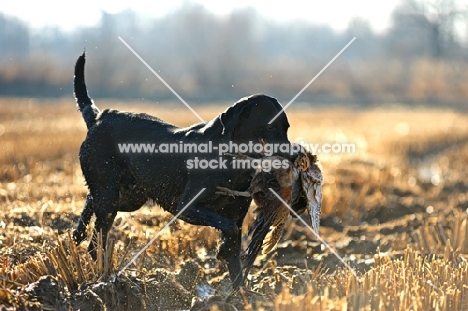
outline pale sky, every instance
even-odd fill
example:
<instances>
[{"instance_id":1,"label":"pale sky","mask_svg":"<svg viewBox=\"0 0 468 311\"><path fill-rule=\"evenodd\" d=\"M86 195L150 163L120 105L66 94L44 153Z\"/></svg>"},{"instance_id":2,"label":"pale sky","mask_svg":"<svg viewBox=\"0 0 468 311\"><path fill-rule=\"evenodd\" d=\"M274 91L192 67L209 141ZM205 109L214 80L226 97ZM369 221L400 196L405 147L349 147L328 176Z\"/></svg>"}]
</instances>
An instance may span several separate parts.
<instances>
[{"instance_id":1,"label":"pale sky","mask_svg":"<svg viewBox=\"0 0 468 311\"><path fill-rule=\"evenodd\" d=\"M389 26L390 14L400 0L393 0L380 1L372 0L355 0L351 1L343 0L310 1L304 0L272 1L260 1L244 0L230 1L208 0L193 0L189 2L203 4L208 10L216 14L227 14L233 9L245 7L253 7L262 15L270 19L281 22L295 20L300 20L317 24L327 24L336 29L345 29L351 19L357 15L368 20L375 31L383 31ZM127 8L151 17L156 17L164 15L185 5L189 1L173 0L160 0L156 1L140 0L134 0L130 2L117 0L93 0L65 1L43 0L39 1L23 0L11 0L3 2L0 8L0 12L16 16L25 21L32 27L53 26L58 26L65 30L71 30L78 26L93 26L99 21L102 10L111 13L117 13Z\"/></svg>"}]
</instances>

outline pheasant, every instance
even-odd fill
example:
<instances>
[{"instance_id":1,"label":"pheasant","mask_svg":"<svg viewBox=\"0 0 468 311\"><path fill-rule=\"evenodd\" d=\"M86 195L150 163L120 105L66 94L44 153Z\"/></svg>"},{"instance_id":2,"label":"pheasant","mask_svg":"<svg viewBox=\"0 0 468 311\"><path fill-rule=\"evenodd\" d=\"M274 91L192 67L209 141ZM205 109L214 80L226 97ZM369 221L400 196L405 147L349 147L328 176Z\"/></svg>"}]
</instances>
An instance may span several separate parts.
<instances>
[{"instance_id":1,"label":"pheasant","mask_svg":"<svg viewBox=\"0 0 468 311\"><path fill-rule=\"evenodd\" d=\"M321 169L316 156L301 147L293 163L281 156L262 157L262 163L272 163L272 161L287 161L288 165L276 169L266 170L264 166L259 167L254 174L249 188L245 191L237 191L222 187L217 187L219 191L215 193L224 195L252 197L257 207L254 211L256 218L249 230L248 236L252 235L251 241L248 246L246 259L244 263L244 276L246 277L261 249L263 254L269 253L274 248L281 237L285 225L291 213L290 209L283 202L291 206L303 196L307 203L307 209L311 216L313 229L318 234L323 180ZM231 155L243 159L253 160L254 159L241 154ZM282 201L272 192L270 188L281 197Z\"/></svg>"}]
</instances>

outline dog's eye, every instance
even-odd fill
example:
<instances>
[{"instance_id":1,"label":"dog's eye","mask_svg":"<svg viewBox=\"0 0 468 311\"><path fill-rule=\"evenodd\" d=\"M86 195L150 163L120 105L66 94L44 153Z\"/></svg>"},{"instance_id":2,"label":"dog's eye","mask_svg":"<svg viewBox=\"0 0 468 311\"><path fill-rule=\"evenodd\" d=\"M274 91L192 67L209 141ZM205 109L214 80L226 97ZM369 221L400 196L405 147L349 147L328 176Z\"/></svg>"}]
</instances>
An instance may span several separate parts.
<instances>
[{"instance_id":1,"label":"dog's eye","mask_svg":"<svg viewBox=\"0 0 468 311\"><path fill-rule=\"evenodd\" d=\"M266 127L267 130L274 130L276 126L273 124L268 124Z\"/></svg>"}]
</instances>

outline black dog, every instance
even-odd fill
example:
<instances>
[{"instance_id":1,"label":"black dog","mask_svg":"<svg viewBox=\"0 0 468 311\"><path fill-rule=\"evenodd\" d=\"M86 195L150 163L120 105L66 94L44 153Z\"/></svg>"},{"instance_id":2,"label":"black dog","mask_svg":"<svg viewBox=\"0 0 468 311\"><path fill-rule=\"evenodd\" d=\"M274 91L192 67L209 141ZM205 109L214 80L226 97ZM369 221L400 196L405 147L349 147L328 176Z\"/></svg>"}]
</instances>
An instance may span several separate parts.
<instances>
[{"instance_id":1,"label":"black dog","mask_svg":"<svg viewBox=\"0 0 468 311\"><path fill-rule=\"evenodd\" d=\"M104 242L118 211L132 212L138 209L151 198L164 209L175 215L183 209L202 189L206 188L178 218L194 225L210 226L221 230L223 241L218 254L218 259L226 259L233 286L238 287L243 279L240 258L241 226L252 199L241 197L235 198L215 194L217 185L233 189L248 189L254 169L234 169L228 165L222 169L187 169L187 161L196 157L211 160L221 157L215 152L199 154L175 153L123 153L119 151L118 144L127 143L154 143L158 145L165 143L193 143L198 144L211 142L215 145L232 142L237 144L263 142L289 144L287 133L289 124L284 111L271 125L267 124L282 108L275 98L264 95L254 95L240 100L211 121L196 124L187 128L180 128L147 114L137 114L107 109L100 112L88 95L84 79L85 53L78 59L75 67L74 90L77 103L88 128L87 136L81 146L79 156L82 170L89 189L89 193L77 227L73 234L76 243L82 242L86 237L86 228L93 214L96 218L93 236L88 249L95 259L96 255L95 247L98 232L102 231ZM260 155L248 154L255 157Z\"/></svg>"}]
</instances>

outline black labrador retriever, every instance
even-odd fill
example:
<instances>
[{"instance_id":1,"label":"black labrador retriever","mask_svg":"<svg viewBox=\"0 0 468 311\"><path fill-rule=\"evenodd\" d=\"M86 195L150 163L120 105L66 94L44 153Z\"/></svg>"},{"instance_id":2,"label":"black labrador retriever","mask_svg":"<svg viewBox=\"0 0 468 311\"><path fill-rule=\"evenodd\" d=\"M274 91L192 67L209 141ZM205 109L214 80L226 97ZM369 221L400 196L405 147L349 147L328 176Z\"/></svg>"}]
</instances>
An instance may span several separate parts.
<instances>
[{"instance_id":1,"label":"black labrador retriever","mask_svg":"<svg viewBox=\"0 0 468 311\"><path fill-rule=\"evenodd\" d=\"M254 169L234 169L229 164L225 167L203 169L188 165L188 161L195 158L209 160L232 161L231 157L219 155L217 151L192 153L122 152L117 145L126 143L183 144L205 144L211 141L213 146L231 143L235 144L264 142L290 145L287 136L289 124L284 112L271 124L267 124L282 108L276 99L265 95L254 95L240 100L211 121L201 123L185 128L180 128L150 115L125 112L107 109L101 112L88 95L84 77L85 53L78 58L75 68L74 90L77 103L88 129L87 136L81 146L79 156L81 167L89 189L86 202L76 229L73 234L75 242L79 243L86 239L86 229L93 214L96 216L93 237L88 249L92 256L96 258L95 246L98 232L102 232L104 242L118 211L130 212L137 210L151 198L165 210L175 215L185 208L179 219L194 225L209 226L219 229L222 234L223 241L218 253L218 259L226 259L233 286L238 287L243 279L240 258L241 226L251 202L251 198L239 197L235 198L215 194L217 185L233 189L245 189L249 187ZM203 189L206 189L187 207L188 203ZM246 154L259 157L259 153Z\"/></svg>"}]
</instances>

